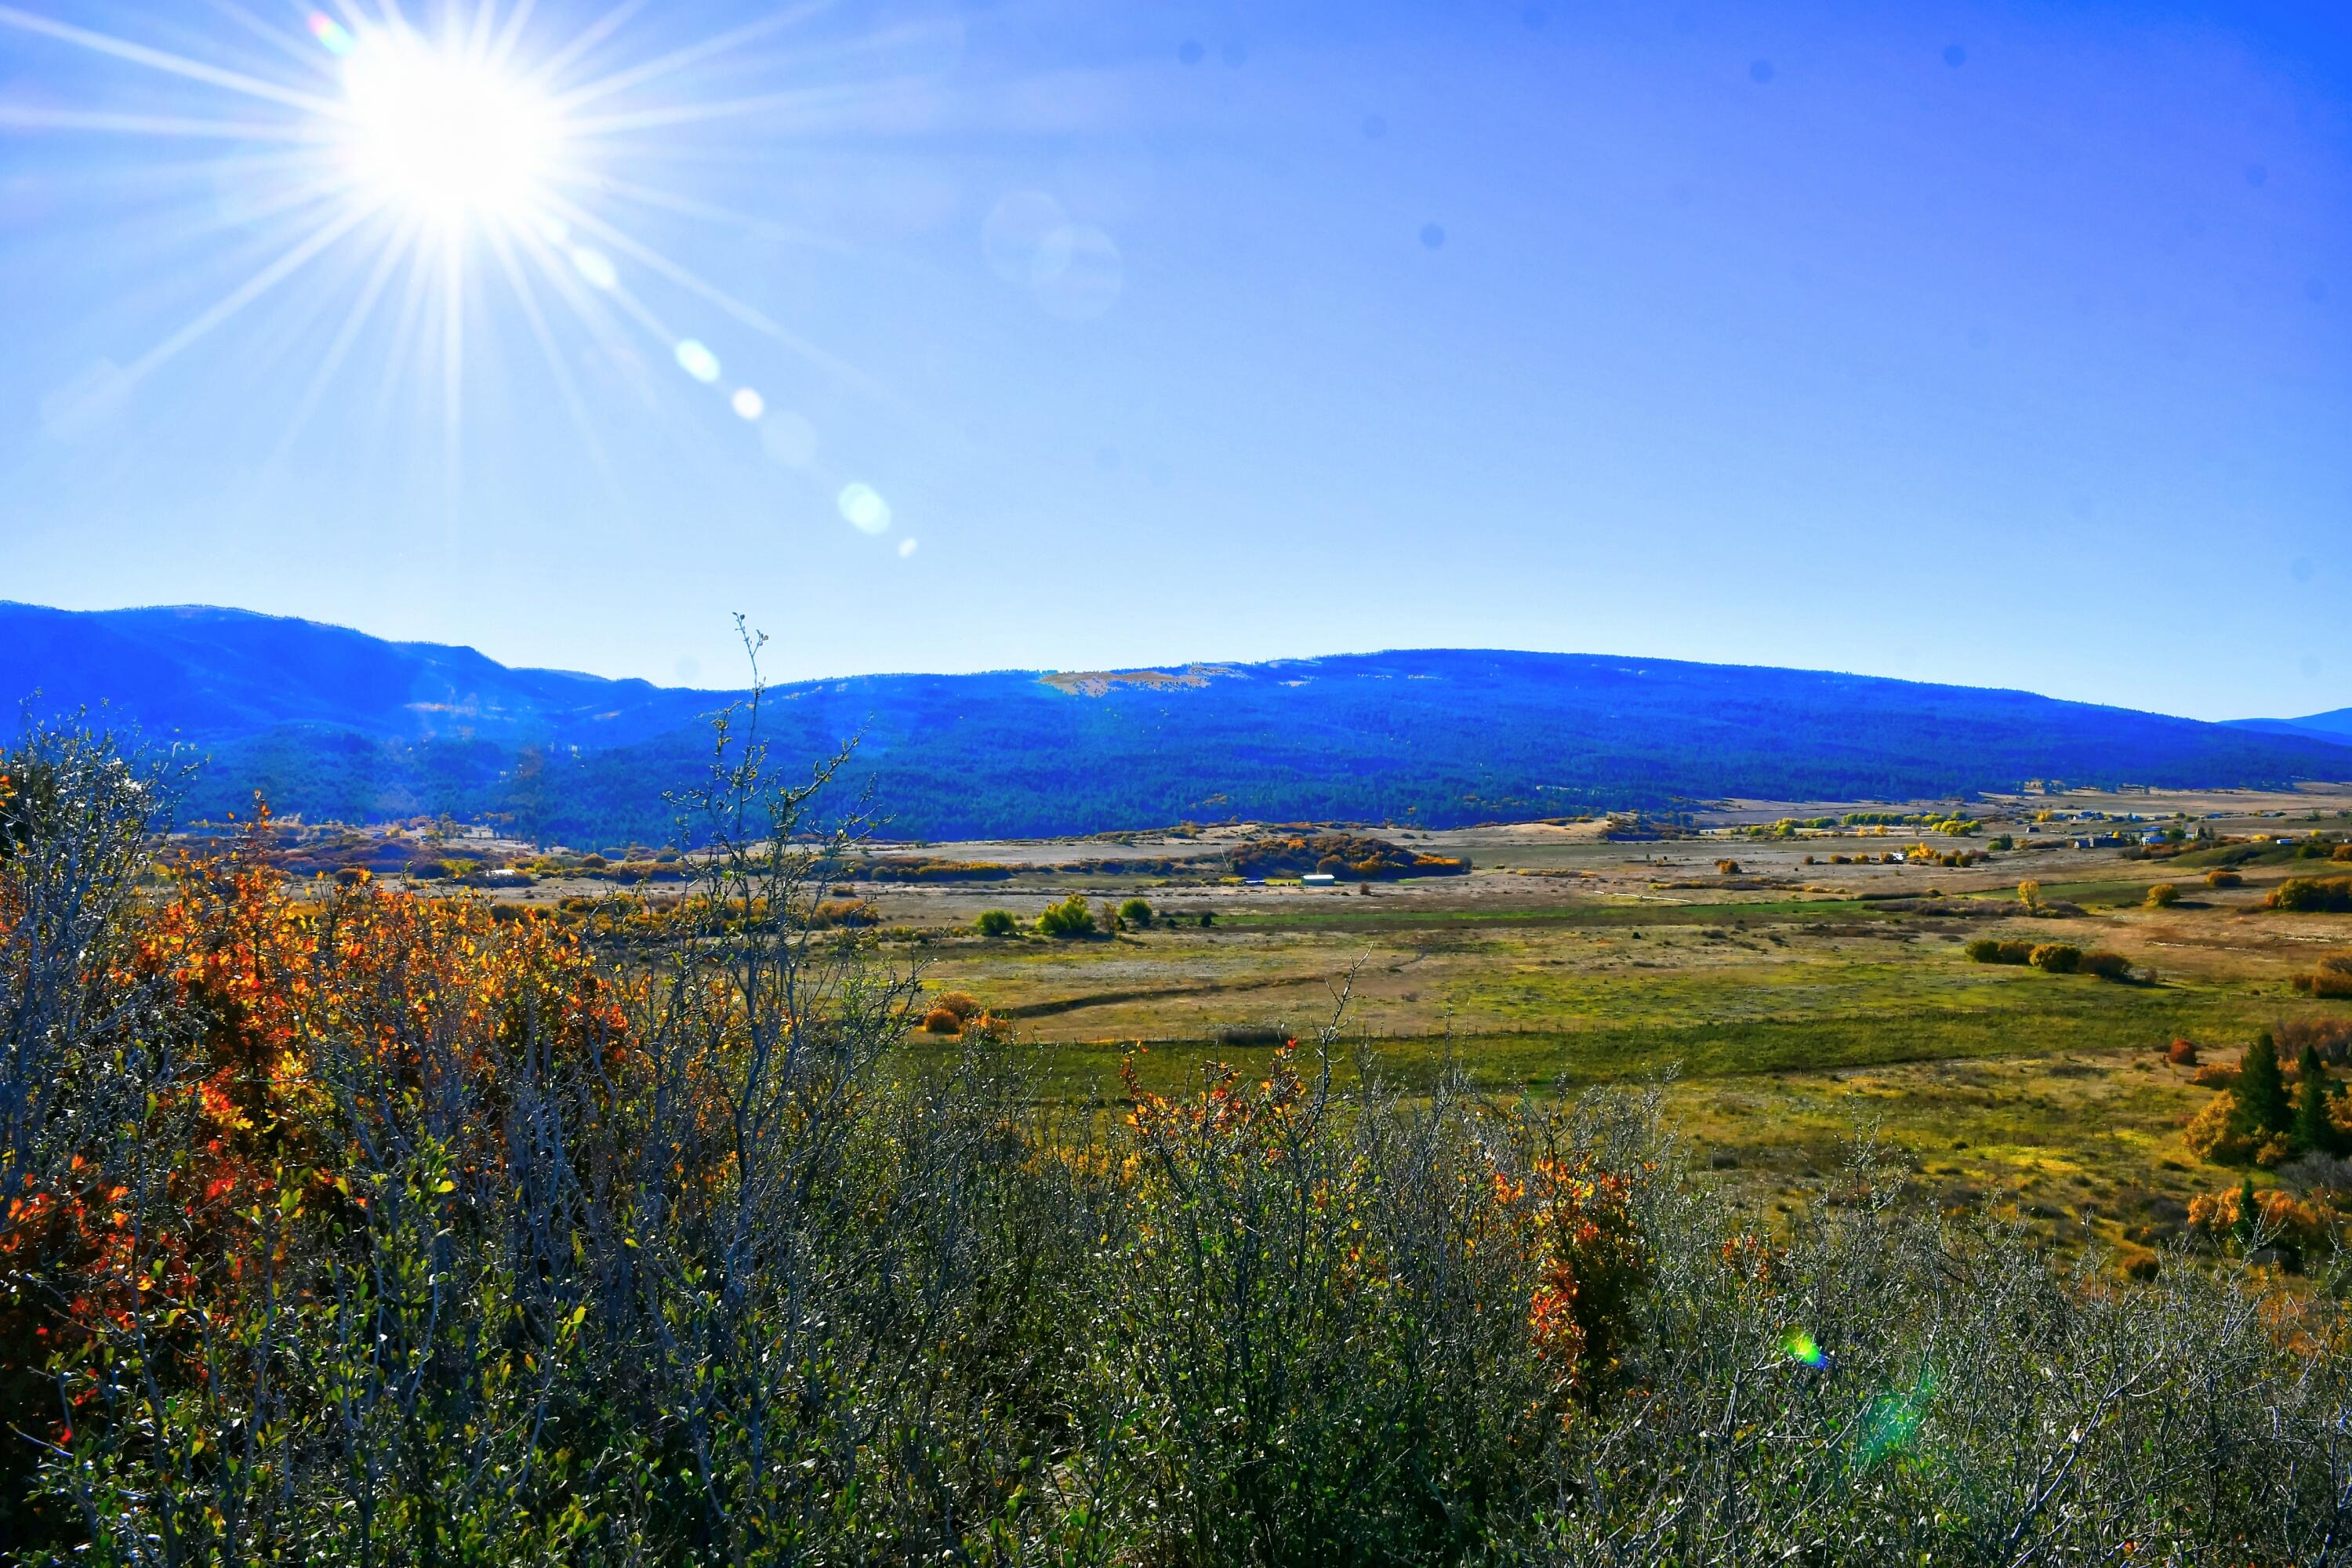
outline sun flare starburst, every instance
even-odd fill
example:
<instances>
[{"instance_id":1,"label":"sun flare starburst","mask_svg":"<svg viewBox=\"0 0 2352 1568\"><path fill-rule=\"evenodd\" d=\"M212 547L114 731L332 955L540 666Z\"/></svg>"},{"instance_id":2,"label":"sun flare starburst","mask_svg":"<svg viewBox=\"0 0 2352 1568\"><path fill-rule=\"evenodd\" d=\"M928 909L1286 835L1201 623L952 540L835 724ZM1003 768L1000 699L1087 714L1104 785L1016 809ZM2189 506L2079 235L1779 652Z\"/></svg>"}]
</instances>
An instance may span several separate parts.
<instances>
[{"instance_id":1,"label":"sun flare starburst","mask_svg":"<svg viewBox=\"0 0 2352 1568\"><path fill-rule=\"evenodd\" d=\"M787 36L825 16L824 5L782 5L715 34L655 47L631 42L630 24L651 24L643 0L621 0L566 24L567 6L531 0L446 0L412 16L393 0L327 0L288 27L224 4L218 11L238 26L201 56L100 31L0 0L0 27L152 75L116 102L0 106L0 123L14 130L232 143L236 152L204 163L205 178L250 180L254 271L145 349L94 368L75 405L96 416L132 396L148 377L270 296L299 287L341 294L347 304L310 317L336 323L313 359L277 449L282 458L365 355L376 355L384 389L410 377L439 424L454 491L473 358L529 343L593 462L617 489L580 367L638 382L637 399L716 396L714 430L759 429L751 447L811 488L811 511L842 493L868 498L845 518L862 533L887 531L890 510L865 479L826 470L812 420L721 369L761 360L741 337L747 331L841 388L887 400L872 378L656 247L640 219L673 226L680 216L746 230L761 219L676 193L662 176L695 165L694 128L817 114L842 99L837 62L858 52L837 36L794 54ZM709 71L728 84L724 96L698 89Z\"/></svg>"}]
</instances>

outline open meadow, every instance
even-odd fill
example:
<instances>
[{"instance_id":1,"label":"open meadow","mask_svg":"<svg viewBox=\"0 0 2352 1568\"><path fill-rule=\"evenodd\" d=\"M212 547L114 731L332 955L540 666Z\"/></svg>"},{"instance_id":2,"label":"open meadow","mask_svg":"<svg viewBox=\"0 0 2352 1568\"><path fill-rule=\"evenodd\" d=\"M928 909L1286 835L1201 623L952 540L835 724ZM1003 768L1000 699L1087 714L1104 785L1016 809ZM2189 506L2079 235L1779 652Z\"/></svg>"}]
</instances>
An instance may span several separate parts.
<instances>
[{"instance_id":1,"label":"open meadow","mask_svg":"<svg viewBox=\"0 0 2352 1568\"><path fill-rule=\"evenodd\" d=\"M1231 873L1224 848L1257 829L1065 841L877 847L872 858L1010 868L1000 879L915 883L850 874L832 891L872 906L887 944L937 993L965 992L1038 1047L1048 1092L1078 1104L1116 1101L1123 1060L1160 1087L1189 1079L1210 1061L1262 1062L1270 1034L1308 1038L1347 994L1343 1026L1385 1077L1410 1087L1454 1062L1486 1093L1664 1081L1672 1122L1727 1179L1769 1204L1802 1203L1864 1126L1884 1136L1942 1204L2010 1203L2066 1240L2095 1233L2125 1251L2177 1232L2189 1197L2236 1180L2189 1154L2179 1130L2212 1093L2165 1056L2177 1038L2226 1060L2259 1031L2306 1015L2352 1023L2352 1005L2298 995L2291 981L2327 951L2352 948L2352 918L2266 910L2270 890L2328 860L2301 851L2351 826L2352 791L2313 789L2291 795L2065 795L1979 803L1965 836L1901 825L1839 826L1759 838L1757 826L1853 814L1938 815L1932 804L1742 803L1653 840L1622 819L1382 834L1406 850L1468 861L1467 874L1305 887L1294 877L1252 884ZM2065 943L2126 958L2128 981L1969 961L1966 944L1982 938ZM1103 912L1140 897L1153 920L1076 941L1038 935L1035 916L1075 893ZM1916 847L1986 858L1965 867L1890 858ZM1017 934L992 939L972 932L984 910L1013 914ZM2210 836L2152 848L2140 840L2167 827ZM2206 873L2227 864L2240 884L2209 888ZM2150 908L2148 888L2178 887L2178 901ZM2019 899L2026 880L2039 883L2039 909Z\"/></svg>"},{"instance_id":2,"label":"open meadow","mask_svg":"<svg viewBox=\"0 0 2352 1568\"><path fill-rule=\"evenodd\" d=\"M2352 820L2352 788L2309 786L2294 792L2058 793L1958 803L1731 802L1666 820L1622 816L1442 830L1239 826L1047 840L865 845L824 889L843 920L936 996L966 995L1031 1047L1043 1094L1074 1108L1121 1103L1123 1064L1157 1089L1194 1083L1213 1062L1260 1070L1274 1041L1309 1037L1338 1016L1350 1049L1339 1072L1371 1071L1411 1092L1455 1066L1489 1096L1607 1085L1662 1085L1672 1127L1743 1197L1780 1209L1805 1204L1863 1131L1882 1138L1941 1205L2011 1208L2065 1243L2096 1237L2127 1258L2179 1232L2189 1198L2237 1179L2194 1158L2180 1131L2214 1092L2166 1054L2179 1039L2225 1063L2260 1031L2311 1018L2352 1034L2352 1003L2299 994L2293 979L2352 942L2352 917L2265 907L2286 879L2326 873ZM639 846L598 856L538 854L492 842L433 851L498 900L570 911L673 899L682 863ZM1349 833L1425 870L1309 884L1297 861L1257 865L1249 847ZM2122 960L2118 978L1970 960L1968 945L1984 941L2063 944ZM1086 900L1096 926L1079 935L1042 935L1038 917L1072 898ZM1009 932L980 934L992 910L1011 917ZM1134 899L1150 906L1149 920L1112 918Z\"/></svg>"}]
</instances>

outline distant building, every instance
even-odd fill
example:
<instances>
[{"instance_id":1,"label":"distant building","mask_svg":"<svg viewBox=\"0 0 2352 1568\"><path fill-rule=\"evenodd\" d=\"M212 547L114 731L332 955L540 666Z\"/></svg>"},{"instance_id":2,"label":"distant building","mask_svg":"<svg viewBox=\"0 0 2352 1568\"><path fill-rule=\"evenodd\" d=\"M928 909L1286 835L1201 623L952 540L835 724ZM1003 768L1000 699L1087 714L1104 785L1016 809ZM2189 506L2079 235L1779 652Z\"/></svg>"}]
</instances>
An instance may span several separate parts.
<instances>
[{"instance_id":1,"label":"distant building","mask_svg":"<svg viewBox=\"0 0 2352 1568\"><path fill-rule=\"evenodd\" d=\"M1336 884L1335 874L1319 872L1309 872L1301 877L1302 885L1309 887L1328 887Z\"/></svg>"}]
</instances>

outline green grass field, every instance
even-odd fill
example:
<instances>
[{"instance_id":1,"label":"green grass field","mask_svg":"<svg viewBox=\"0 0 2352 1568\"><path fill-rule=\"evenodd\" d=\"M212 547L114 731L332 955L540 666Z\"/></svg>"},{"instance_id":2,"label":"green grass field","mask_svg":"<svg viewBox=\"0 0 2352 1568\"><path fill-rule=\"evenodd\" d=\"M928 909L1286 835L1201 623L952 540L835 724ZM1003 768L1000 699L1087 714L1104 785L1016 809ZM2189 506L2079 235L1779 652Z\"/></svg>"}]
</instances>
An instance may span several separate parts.
<instances>
[{"instance_id":1,"label":"green grass field","mask_svg":"<svg viewBox=\"0 0 2352 1568\"><path fill-rule=\"evenodd\" d=\"M968 991L1011 1024L1034 1060L1040 1094L1083 1111L1118 1104L1123 1063L1156 1090L1195 1085L1220 1063L1258 1073L1266 1049L1220 1044L1220 1031L1280 1029L1307 1042L1338 1016L1337 1075L1351 1079L1363 1064L1407 1095L1453 1068L1495 1096L1662 1083L1678 1126L1762 1204L1798 1203L1858 1129L1874 1128L1944 1202L2013 1201L2022 1213L2127 1246L2191 1194L2235 1182L2236 1173L2196 1167L2178 1133L2207 1093L2161 1057L2181 1037L2225 1058L2260 1029L2310 1014L2352 1019L2352 1004L2310 1002L2288 983L2324 952L2352 948L2352 917L2283 916L2260 908L2263 892L2303 863L2268 848L2244 861L2245 887L2210 893L2190 865L2071 848L2015 853L1965 868L1808 864L1804 844L1729 845L1743 874L1714 886L1716 850L1702 844L1627 846L1489 829L1474 876L1374 892L1045 882L900 900L890 912L925 933L904 952L930 989ZM1112 900L1135 891L1181 915L1181 922L1078 942L962 935L971 910L998 903L1019 913L1073 889ZM2141 977L2131 984L1967 961L1964 943L1989 934L2121 952ZM2074 915L2033 915L2017 899L2016 883L2030 879ZM2145 909L2146 888L2170 879L2192 895L2171 910Z\"/></svg>"}]
</instances>

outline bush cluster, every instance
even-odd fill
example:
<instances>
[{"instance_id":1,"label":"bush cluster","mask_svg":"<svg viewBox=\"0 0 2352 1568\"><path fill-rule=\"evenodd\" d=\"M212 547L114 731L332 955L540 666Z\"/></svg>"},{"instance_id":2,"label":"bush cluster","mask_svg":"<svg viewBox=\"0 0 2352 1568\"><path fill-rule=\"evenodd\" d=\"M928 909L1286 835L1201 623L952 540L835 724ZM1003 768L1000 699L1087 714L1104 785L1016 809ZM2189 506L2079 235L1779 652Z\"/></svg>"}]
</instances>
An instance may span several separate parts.
<instances>
[{"instance_id":1,"label":"bush cluster","mask_svg":"<svg viewBox=\"0 0 2352 1568\"><path fill-rule=\"evenodd\" d=\"M2317 998L2352 999L2352 953L2328 955L2320 959L2313 971L2294 976L2293 983L2296 990Z\"/></svg>"},{"instance_id":2,"label":"bush cluster","mask_svg":"<svg viewBox=\"0 0 2352 1568\"><path fill-rule=\"evenodd\" d=\"M1048 937L1068 939L1090 936L1097 932L1097 921L1088 902L1083 895L1073 893L1061 901L1048 906L1036 919L1036 928L1041 934Z\"/></svg>"},{"instance_id":3,"label":"bush cluster","mask_svg":"<svg viewBox=\"0 0 2352 1568\"><path fill-rule=\"evenodd\" d=\"M1993 964L2029 965L2054 973L2086 973L2106 980L2120 981L2129 979L2134 972L2128 960L2121 954L2101 950L2086 952L2072 943L2037 942L2011 939L1979 938L1969 942L1962 950L1970 962Z\"/></svg>"},{"instance_id":4,"label":"bush cluster","mask_svg":"<svg viewBox=\"0 0 2352 1568\"><path fill-rule=\"evenodd\" d=\"M2276 910L2297 912L2352 912L2352 877L2321 878L2289 878L2266 896L2265 907Z\"/></svg>"},{"instance_id":5,"label":"bush cluster","mask_svg":"<svg viewBox=\"0 0 2352 1568\"><path fill-rule=\"evenodd\" d=\"M1234 846L1225 852L1234 873L1246 877L1297 875L1310 871L1327 873L1343 880L1465 874L1471 868L1467 859L1415 852L1381 839L1358 835L1335 833L1290 835L1249 840Z\"/></svg>"},{"instance_id":6,"label":"bush cluster","mask_svg":"<svg viewBox=\"0 0 2352 1568\"><path fill-rule=\"evenodd\" d=\"M992 1022L978 1002L967 993L950 990L937 996L922 1013L919 1026L925 1033L936 1035L961 1035L969 1028L988 1026Z\"/></svg>"}]
</instances>

